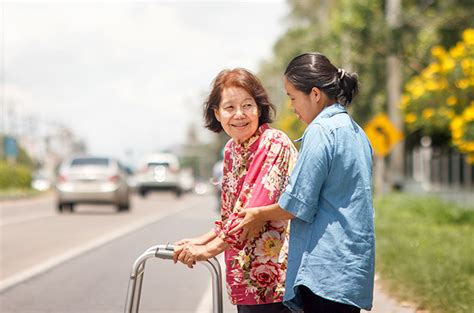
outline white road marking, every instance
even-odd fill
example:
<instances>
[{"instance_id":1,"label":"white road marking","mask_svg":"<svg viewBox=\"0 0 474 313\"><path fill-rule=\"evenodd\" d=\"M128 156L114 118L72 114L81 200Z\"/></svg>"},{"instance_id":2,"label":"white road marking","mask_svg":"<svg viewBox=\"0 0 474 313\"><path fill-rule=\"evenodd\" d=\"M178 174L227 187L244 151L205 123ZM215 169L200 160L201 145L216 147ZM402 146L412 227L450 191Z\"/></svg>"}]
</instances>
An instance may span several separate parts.
<instances>
[{"instance_id":1,"label":"white road marking","mask_svg":"<svg viewBox=\"0 0 474 313\"><path fill-rule=\"evenodd\" d=\"M46 213L38 213L40 214L18 216L9 218L2 219L0 222L0 227L16 224L42 218L53 216L57 215L49 212L44 212Z\"/></svg>"},{"instance_id":2,"label":"white road marking","mask_svg":"<svg viewBox=\"0 0 474 313\"><path fill-rule=\"evenodd\" d=\"M62 254L52 258L12 276L0 281L0 293L9 288L19 283L57 266L62 263L80 255L88 251L98 247L125 235L133 231L155 222L166 217L188 209L188 207L184 206L180 209L175 209L165 212L160 212L154 215L145 217L127 226L105 235L83 245L71 249Z\"/></svg>"}]
</instances>

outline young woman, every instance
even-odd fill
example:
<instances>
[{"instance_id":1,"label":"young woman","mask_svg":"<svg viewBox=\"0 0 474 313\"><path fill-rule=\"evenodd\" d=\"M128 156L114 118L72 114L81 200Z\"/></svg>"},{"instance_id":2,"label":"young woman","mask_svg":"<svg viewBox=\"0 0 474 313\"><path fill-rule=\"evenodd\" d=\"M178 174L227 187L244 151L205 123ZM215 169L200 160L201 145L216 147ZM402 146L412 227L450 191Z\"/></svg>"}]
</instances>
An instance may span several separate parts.
<instances>
[{"instance_id":1,"label":"young woman","mask_svg":"<svg viewBox=\"0 0 474 313\"><path fill-rule=\"evenodd\" d=\"M284 303L294 310L301 309L308 313L337 313L360 312L360 308L371 310L373 293L375 244L373 218L372 183L372 148L363 130L352 120L346 109L358 92L357 75L336 67L321 53L305 53L294 58L289 64L284 75L284 85L298 118L308 125L303 135L297 163L286 188L277 204L247 209L240 214L244 219L231 233L244 229L243 237L261 221L291 219L288 267Z\"/></svg>"}]
</instances>

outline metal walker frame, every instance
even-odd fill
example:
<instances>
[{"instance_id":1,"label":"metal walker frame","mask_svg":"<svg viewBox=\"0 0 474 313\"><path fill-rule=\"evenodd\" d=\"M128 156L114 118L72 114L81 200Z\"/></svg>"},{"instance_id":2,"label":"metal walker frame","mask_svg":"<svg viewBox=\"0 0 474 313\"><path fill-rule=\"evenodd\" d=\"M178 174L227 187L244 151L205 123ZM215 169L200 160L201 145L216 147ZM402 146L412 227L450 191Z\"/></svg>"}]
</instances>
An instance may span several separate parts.
<instances>
[{"instance_id":1,"label":"metal walker frame","mask_svg":"<svg viewBox=\"0 0 474 313\"><path fill-rule=\"evenodd\" d=\"M151 247L144 252L141 256L137 258L133 265L128 286L126 303L124 313L138 313L142 288L145 266L146 261L151 258L156 258L172 260L174 252L174 246L169 244L164 245L158 245ZM222 275L220 265L217 259L215 257L198 263L205 265L211 273L212 279L213 307L213 313L223 313L222 288Z\"/></svg>"}]
</instances>

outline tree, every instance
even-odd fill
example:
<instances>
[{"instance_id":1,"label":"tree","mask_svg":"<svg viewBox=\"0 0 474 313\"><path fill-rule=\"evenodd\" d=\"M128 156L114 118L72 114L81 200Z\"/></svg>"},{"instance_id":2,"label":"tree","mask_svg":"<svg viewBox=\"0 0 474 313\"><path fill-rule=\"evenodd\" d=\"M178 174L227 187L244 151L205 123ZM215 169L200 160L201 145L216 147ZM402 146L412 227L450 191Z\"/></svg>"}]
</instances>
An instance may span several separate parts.
<instances>
[{"instance_id":1,"label":"tree","mask_svg":"<svg viewBox=\"0 0 474 313\"><path fill-rule=\"evenodd\" d=\"M436 146L446 146L450 143L460 151L469 155L471 160L474 161L474 27L462 32L462 40L458 42L450 49L446 50L441 46L434 46L431 51L431 62L417 75L411 78L405 86L405 91L400 106L404 113L407 132L431 137L438 139Z\"/></svg>"},{"instance_id":2,"label":"tree","mask_svg":"<svg viewBox=\"0 0 474 313\"><path fill-rule=\"evenodd\" d=\"M286 99L281 77L289 61L295 56L306 51L319 51L325 54L337 65L358 73L361 83L361 91L352 108L352 115L363 126L374 114L387 110L386 75L386 56L394 51L400 58L402 66L402 86L412 77L419 74L428 64L431 48L438 44L448 49L460 39L462 30L468 27L474 27L474 7L469 0L445 0L439 1L429 0L419 1L409 0L402 2L402 11L398 27L389 32L385 18L385 5L383 1L371 0L337 0L333 1L323 0L289 0L290 12L288 18L289 28L275 43L272 57L261 65L259 75L270 94L271 98L280 109L284 107ZM387 44L387 37L394 39Z\"/></svg>"}]
</instances>

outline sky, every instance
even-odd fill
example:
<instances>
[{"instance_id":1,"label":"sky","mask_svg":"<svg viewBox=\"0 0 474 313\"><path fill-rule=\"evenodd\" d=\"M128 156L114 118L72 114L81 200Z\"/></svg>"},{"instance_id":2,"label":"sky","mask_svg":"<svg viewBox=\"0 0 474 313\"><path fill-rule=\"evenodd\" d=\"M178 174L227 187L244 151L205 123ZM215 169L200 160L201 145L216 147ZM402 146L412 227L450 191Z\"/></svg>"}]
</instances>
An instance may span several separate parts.
<instances>
[{"instance_id":1,"label":"sky","mask_svg":"<svg viewBox=\"0 0 474 313\"><path fill-rule=\"evenodd\" d=\"M213 134L203 128L201 107L214 77L224 68L244 67L256 73L261 62L271 58L273 45L286 28L285 20L288 10L285 0L252 0L248 1L212 0L205 1L197 0L178 1L78 1L72 2L48 1L29 1L5 2L1 3L2 65L2 119L4 131L28 122L37 126L28 128L38 136L51 125L64 125L71 129L75 136L85 141L90 153L115 156L121 158L130 150L135 156L185 143L190 123L195 125L201 141L209 141Z\"/></svg>"}]
</instances>

